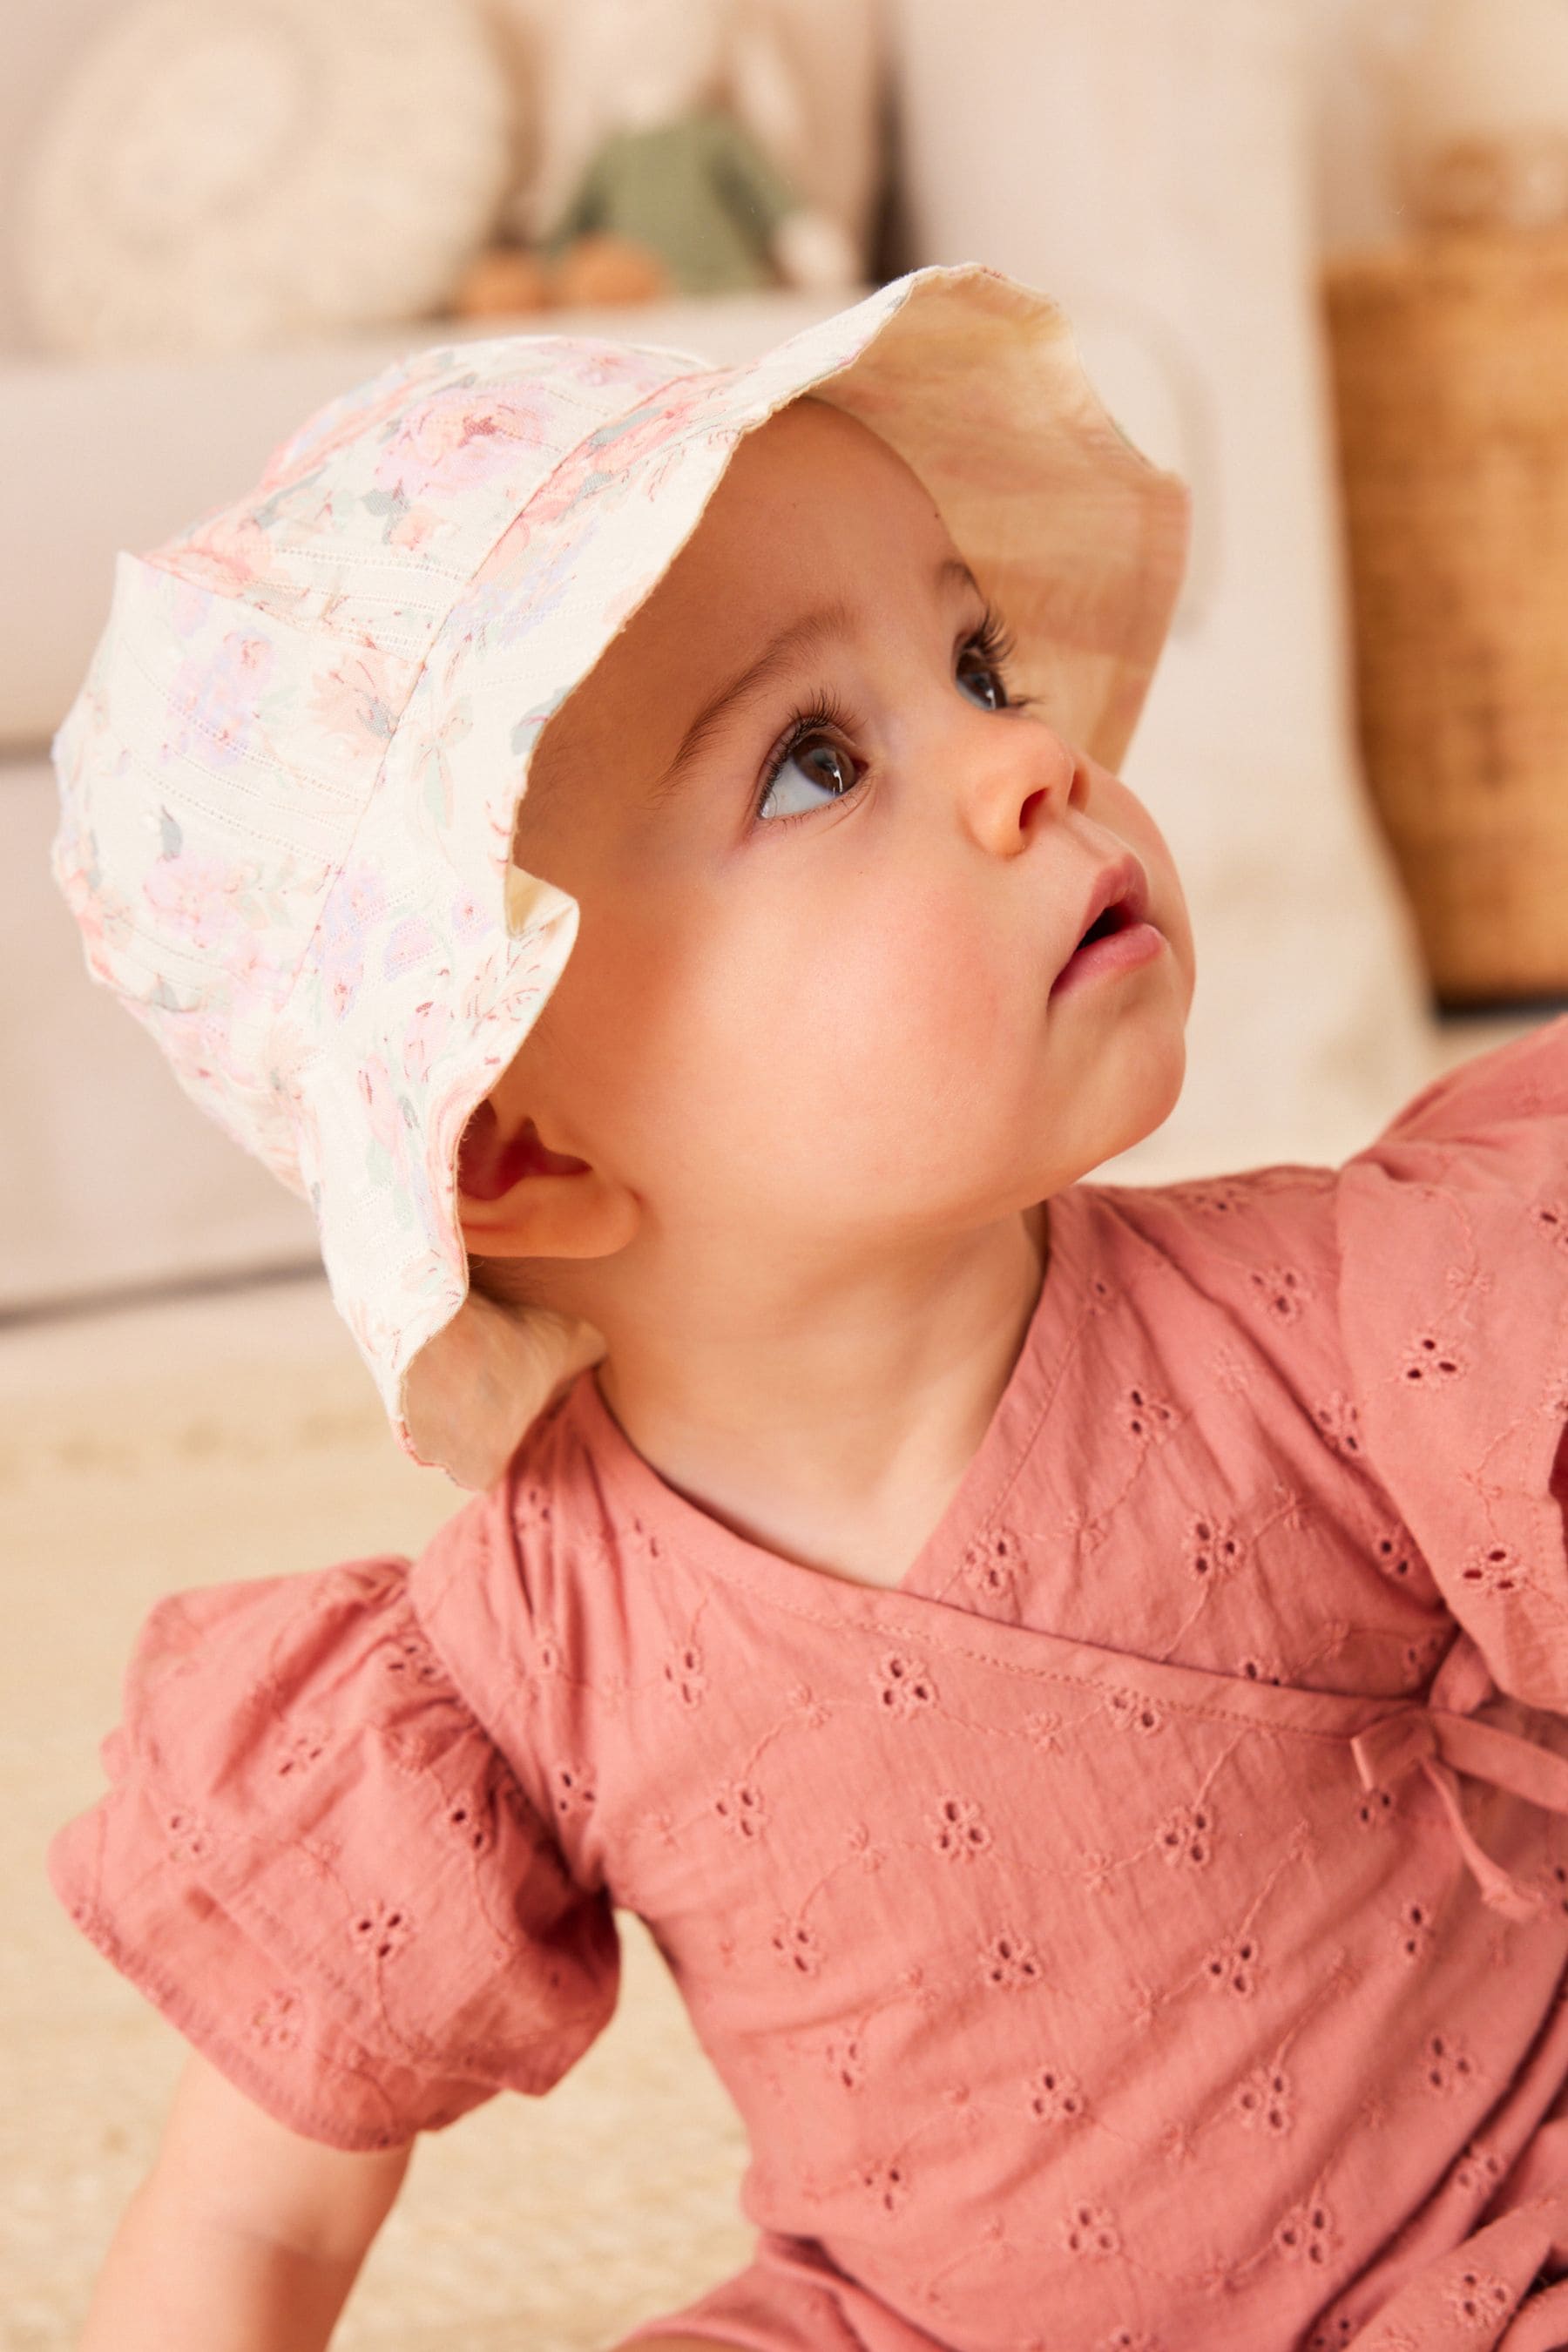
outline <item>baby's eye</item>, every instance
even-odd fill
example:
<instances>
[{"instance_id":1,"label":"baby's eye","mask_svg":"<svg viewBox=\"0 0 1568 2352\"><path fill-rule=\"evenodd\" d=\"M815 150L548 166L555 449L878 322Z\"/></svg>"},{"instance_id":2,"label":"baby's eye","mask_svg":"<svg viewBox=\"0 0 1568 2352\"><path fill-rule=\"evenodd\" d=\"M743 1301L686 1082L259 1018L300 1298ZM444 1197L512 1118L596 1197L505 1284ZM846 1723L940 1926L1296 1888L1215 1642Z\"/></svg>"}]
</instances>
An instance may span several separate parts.
<instances>
[{"instance_id":1,"label":"baby's eye","mask_svg":"<svg viewBox=\"0 0 1568 2352\"><path fill-rule=\"evenodd\" d=\"M982 697L982 707L994 710L1008 707L1008 693L1005 684L996 665L972 652L963 657L963 664L957 673L959 684L966 687L974 686Z\"/></svg>"},{"instance_id":2,"label":"baby's eye","mask_svg":"<svg viewBox=\"0 0 1568 2352\"><path fill-rule=\"evenodd\" d=\"M813 793L825 793L830 800L843 797L858 781L854 763L841 748L819 735L801 738L782 758L758 806L758 817L765 819L795 814L824 803ZM802 782L809 788L803 797L797 788Z\"/></svg>"}]
</instances>

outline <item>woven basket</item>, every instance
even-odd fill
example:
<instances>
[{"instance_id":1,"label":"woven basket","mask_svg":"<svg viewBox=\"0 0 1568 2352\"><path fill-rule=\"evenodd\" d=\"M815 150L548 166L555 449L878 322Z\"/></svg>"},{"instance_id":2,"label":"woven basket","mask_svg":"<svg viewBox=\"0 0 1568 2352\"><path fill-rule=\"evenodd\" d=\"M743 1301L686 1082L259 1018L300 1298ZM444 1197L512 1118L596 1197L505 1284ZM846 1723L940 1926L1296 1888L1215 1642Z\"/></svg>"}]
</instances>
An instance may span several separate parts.
<instances>
[{"instance_id":1,"label":"woven basket","mask_svg":"<svg viewBox=\"0 0 1568 2352\"><path fill-rule=\"evenodd\" d=\"M1438 1005L1456 1007L1568 998L1568 229L1434 235L1373 253L1342 256L1326 270L1325 291L1348 536L1359 728L1368 785L1409 893Z\"/></svg>"}]
</instances>

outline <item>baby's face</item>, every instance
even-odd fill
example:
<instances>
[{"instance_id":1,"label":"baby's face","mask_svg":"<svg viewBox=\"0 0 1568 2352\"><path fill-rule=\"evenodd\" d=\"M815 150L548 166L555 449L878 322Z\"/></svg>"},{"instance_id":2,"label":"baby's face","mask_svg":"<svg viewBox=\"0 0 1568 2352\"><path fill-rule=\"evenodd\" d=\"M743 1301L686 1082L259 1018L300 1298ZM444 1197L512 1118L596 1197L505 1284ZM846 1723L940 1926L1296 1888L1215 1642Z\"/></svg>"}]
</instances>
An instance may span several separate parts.
<instances>
[{"instance_id":1,"label":"baby's face","mask_svg":"<svg viewBox=\"0 0 1568 2352\"><path fill-rule=\"evenodd\" d=\"M1055 734L1047 709L1008 707L1006 670L977 639L984 609L929 493L886 443L841 412L796 402L742 441L692 539L548 730L518 824L517 860L579 900L579 937L540 1023L491 1097L503 1122L530 1114L546 1147L585 1159L637 1198L640 1229L673 1241L759 1243L783 1268L952 1235L1037 1202L1160 1124L1180 1093L1194 957L1184 897L1161 834L1131 791ZM1100 876L1131 852L1147 882L1148 953L1058 988Z\"/></svg>"}]
</instances>

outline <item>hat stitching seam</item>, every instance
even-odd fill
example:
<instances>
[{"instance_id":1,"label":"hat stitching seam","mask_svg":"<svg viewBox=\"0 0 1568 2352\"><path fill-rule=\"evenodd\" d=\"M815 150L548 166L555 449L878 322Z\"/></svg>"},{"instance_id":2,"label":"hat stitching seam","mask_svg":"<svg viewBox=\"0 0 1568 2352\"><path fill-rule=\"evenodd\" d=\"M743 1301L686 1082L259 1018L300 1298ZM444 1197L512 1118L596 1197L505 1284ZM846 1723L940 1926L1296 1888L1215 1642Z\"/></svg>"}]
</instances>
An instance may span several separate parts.
<instances>
[{"instance_id":1,"label":"hat stitching seam","mask_svg":"<svg viewBox=\"0 0 1568 2352\"><path fill-rule=\"evenodd\" d=\"M174 696L143 666L126 638L120 640L119 654L142 678L151 692L235 764L257 769L262 775L280 771L301 783L318 788L324 793L340 799L346 810L359 807L357 796L347 787L330 784L312 772L278 756L267 761L231 744L215 731L187 703ZM158 780L106 710L102 721L103 728L139 772L152 782ZM188 759L190 755L175 751L174 757Z\"/></svg>"},{"instance_id":2,"label":"hat stitching seam","mask_svg":"<svg viewBox=\"0 0 1568 2352\"><path fill-rule=\"evenodd\" d=\"M362 550L348 541L349 551L345 557L341 541L326 547L314 546L304 537L268 534L268 553L315 565L342 565L384 572L404 578L425 575L445 583L460 585L466 576L461 571L447 570L412 549L405 562L400 563L377 553L374 545ZM164 542L135 558L138 563L203 589L222 601L225 593L204 580L191 580L174 559L198 551L201 544L188 534L177 540ZM201 527L205 541L226 518L237 514L243 522L250 512L243 498L208 517Z\"/></svg>"},{"instance_id":3,"label":"hat stitching seam","mask_svg":"<svg viewBox=\"0 0 1568 2352\"><path fill-rule=\"evenodd\" d=\"M370 570L403 579L424 576L448 585L462 586L469 575L457 570L447 570L413 552L405 563L386 561L369 551L362 553L355 549L348 558L329 549L310 547L306 541L282 540L273 543L276 551L305 563L319 566L345 565L354 570Z\"/></svg>"},{"instance_id":4,"label":"hat stitching seam","mask_svg":"<svg viewBox=\"0 0 1568 2352\"><path fill-rule=\"evenodd\" d=\"M327 868L329 879L335 879L339 869L336 850L312 852L295 841L280 839L257 830L252 824L240 821L249 814L243 810L237 817L229 814L225 821L226 832L244 843L303 857L312 857ZM166 780L144 763L136 752L116 738L129 765L148 782L181 803L188 816L211 814L193 791L183 787L183 779ZM258 796L247 780L231 779L232 783L242 784L247 800ZM205 772L196 767L198 777ZM104 733L112 732L106 723Z\"/></svg>"},{"instance_id":5,"label":"hat stitching seam","mask_svg":"<svg viewBox=\"0 0 1568 2352\"><path fill-rule=\"evenodd\" d=\"M262 621L307 641L310 635L318 631L344 644L384 652L391 658L414 662L416 656L351 635L322 617L314 617L302 627L293 612L279 609L277 604L247 599L243 588L230 592L145 556L134 560L189 590L195 589L232 619L231 626L258 625ZM301 583L298 603L322 593L319 583ZM417 617L427 624L432 614L416 605ZM383 609L398 610L396 600L383 599ZM439 607L440 617L450 608L451 597L447 597ZM396 572L397 566L381 566L389 572ZM358 556L352 559L352 568L359 565Z\"/></svg>"}]
</instances>

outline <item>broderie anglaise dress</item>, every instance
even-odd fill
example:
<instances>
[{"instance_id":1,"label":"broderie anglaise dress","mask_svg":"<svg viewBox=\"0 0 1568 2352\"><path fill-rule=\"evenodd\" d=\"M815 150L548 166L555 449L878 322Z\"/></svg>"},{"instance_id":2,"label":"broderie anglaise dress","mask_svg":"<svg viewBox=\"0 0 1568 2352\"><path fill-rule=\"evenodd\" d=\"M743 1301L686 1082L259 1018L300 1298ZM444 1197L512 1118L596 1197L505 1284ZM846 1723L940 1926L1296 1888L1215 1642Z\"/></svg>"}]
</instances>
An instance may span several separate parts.
<instances>
[{"instance_id":1,"label":"broderie anglaise dress","mask_svg":"<svg viewBox=\"0 0 1568 2352\"><path fill-rule=\"evenodd\" d=\"M615 1905L647 1920L752 2136L743 2203L760 2235L749 2270L659 2323L773 2352L861 2344L869 2352L1543 2351L1568 2335L1568 1578L1560 1448L1568 1411L1568 1019L1439 1080L1342 1170L1285 1167L1155 1190L1079 1184L1052 1200L1048 1278L987 1436L931 1540L896 1587L867 1587L795 1565L736 1536L664 1485L618 1431L589 1372L531 1432L502 1482L458 1513L424 1552L173 1596L147 1622L105 1757L112 1790L50 1848L54 1884L86 1932L240 2085L298 2130L361 2148L440 2126L499 2089L548 2090L608 2021L618 1987Z\"/></svg>"}]
</instances>

